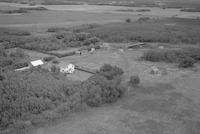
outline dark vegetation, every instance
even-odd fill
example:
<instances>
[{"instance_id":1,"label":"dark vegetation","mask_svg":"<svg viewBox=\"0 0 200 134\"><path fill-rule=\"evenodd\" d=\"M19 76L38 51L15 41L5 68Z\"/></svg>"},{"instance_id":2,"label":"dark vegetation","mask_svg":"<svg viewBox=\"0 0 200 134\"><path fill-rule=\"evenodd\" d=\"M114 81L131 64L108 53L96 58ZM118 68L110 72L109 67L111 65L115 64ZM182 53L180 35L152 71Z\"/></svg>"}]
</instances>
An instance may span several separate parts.
<instances>
[{"instance_id":1,"label":"dark vegetation","mask_svg":"<svg viewBox=\"0 0 200 134\"><path fill-rule=\"evenodd\" d=\"M84 4L82 2L78 2L68 1L56 1L50 0L52 1L45 1L40 4L45 5L79 5Z\"/></svg>"},{"instance_id":2,"label":"dark vegetation","mask_svg":"<svg viewBox=\"0 0 200 134\"><path fill-rule=\"evenodd\" d=\"M130 9L119 9L115 11L124 12L134 12L136 10Z\"/></svg>"},{"instance_id":3,"label":"dark vegetation","mask_svg":"<svg viewBox=\"0 0 200 134\"><path fill-rule=\"evenodd\" d=\"M140 9L136 10L136 12L150 12L152 10L148 9Z\"/></svg>"},{"instance_id":4,"label":"dark vegetation","mask_svg":"<svg viewBox=\"0 0 200 134\"><path fill-rule=\"evenodd\" d=\"M43 7L32 7L30 8L21 8L13 10L0 10L0 13L10 14L19 13L29 13L29 11L42 11L49 10L47 8Z\"/></svg>"},{"instance_id":5,"label":"dark vegetation","mask_svg":"<svg viewBox=\"0 0 200 134\"><path fill-rule=\"evenodd\" d=\"M47 56L49 57L45 57L44 56L43 61L47 62L51 61L55 59L55 57L51 56Z\"/></svg>"},{"instance_id":6,"label":"dark vegetation","mask_svg":"<svg viewBox=\"0 0 200 134\"><path fill-rule=\"evenodd\" d=\"M200 12L200 8L183 8L185 9L181 9L180 11L185 12Z\"/></svg>"},{"instance_id":7,"label":"dark vegetation","mask_svg":"<svg viewBox=\"0 0 200 134\"><path fill-rule=\"evenodd\" d=\"M140 83L140 79L138 75L135 75L131 76L129 81L129 85L135 87L133 86L138 86Z\"/></svg>"},{"instance_id":8,"label":"dark vegetation","mask_svg":"<svg viewBox=\"0 0 200 134\"><path fill-rule=\"evenodd\" d=\"M128 23L130 23L132 20L129 18L127 18L126 21Z\"/></svg>"},{"instance_id":9,"label":"dark vegetation","mask_svg":"<svg viewBox=\"0 0 200 134\"><path fill-rule=\"evenodd\" d=\"M19 47L25 49L40 51L49 51L61 49L71 47L88 47L90 46L97 47L99 42L100 42L100 39L90 33L80 31L96 27L99 25L93 24L90 25L83 25L79 27L75 27L67 29L65 28L52 28L47 31L51 32L55 32L50 35L46 36L40 36L42 37L37 36L35 37L31 36L31 33L24 31L11 29L1 28L0 35L0 41L6 48L10 48Z\"/></svg>"},{"instance_id":10,"label":"dark vegetation","mask_svg":"<svg viewBox=\"0 0 200 134\"><path fill-rule=\"evenodd\" d=\"M28 11L23 9L17 9L13 10L0 10L0 13L8 14L21 13L28 13Z\"/></svg>"},{"instance_id":11,"label":"dark vegetation","mask_svg":"<svg viewBox=\"0 0 200 134\"><path fill-rule=\"evenodd\" d=\"M159 49L149 50L144 53L143 59L148 61L157 62L162 62L175 63L179 63L179 67L192 67L195 62L199 62L200 60L200 50L199 48L195 48L189 47L188 48L178 49Z\"/></svg>"},{"instance_id":12,"label":"dark vegetation","mask_svg":"<svg viewBox=\"0 0 200 134\"><path fill-rule=\"evenodd\" d=\"M32 11L30 10L35 11L40 11L49 10L47 8L43 7L29 7L27 8L20 8L21 10L25 10L30 11L28 10Z\"/></svg>"},{"instance_id":13,"label":"dark vegetation","mask_svg":"<svg viewBox=\"0 0 200 134\"><path fill-rule=\"evenodd\" d=\"M107 24L88 29L83 29L80 31L90 33L100 39L107 42L132 42L136 41L143 42L153 42L174 43L190 43L195 44L200 42L200 30L199 26L200 24L198 20L186 19L177 19L173 18L169 19L152 19L148 17L141 17L143 18L139 18L137 22L132 22L127 24L121 23L117 23ZM177 24L173 26L165 25L169 23L174 23Z\"/></svg>"},{"instance_id":14,"label":"dark vegetation","mask_svg":"<svg viewBox=\"0 0 200 134\"><path fill-rule=\"evenodd\" d=\"M18 47L26 49L34 50L39 51L49 51L67 48L72 47L90 47L88 46L97 47L100 41L111 42L151 42L174 43L185 43L196 44L200 42L200 24L198 20L186 19L177 19L173 18L169 19L154 19L147 17L140 17L137 22L133 22L129 19L126 20L127 24L121 23L114 23L102 25L92 24L78 26L70 28L49 28L48 32L52 33L49 36L35 37L30 36L30 33L22 31L14 30L9 30L5 29L0 32L1 36L0 37L0 41L4 43L6 48ZM176 24L172 26L170 25L165 25L171 23ZM67 53L66 55L72 55Z\"/></svg>"},{"instance_id":15,"label":"dark vegetation","mask_svg":"<svg viewBox=\"0 0 200 134\"><path fill-rule=\"evenodd\" d=\"M29 57L20 49L16 49L10 52L7 52L2 45L1 47L0 45L0 70L4 72L5 71L11 69L15 69L27 66L28 64Z\"/></svg>"},{"instance_id":16,"label":"dark vegetation","mask_svg":"<svg viewBox=\"0 0 200 134\"><path fill-rule=\"evenodd\" d=\"M0 88L0 126L1 130L2 130L8 127L21 128L28 123L30 125L35 125L53 120L65 115L84 104L86 104L89 106L99 106L103 104L108 103L115 102L118 98L122 96L126 89L121 85L121 78L123 71L119 68L115 66L107 65L103 65L97 74L95 74L87 80L83 82L75 82L67 80L65 76L61 74L56 66L52 67L52 72L39 68L32 68L28 70L21 72L13 72L8 70L1 75Z\"/></svg>"}]
</instances>

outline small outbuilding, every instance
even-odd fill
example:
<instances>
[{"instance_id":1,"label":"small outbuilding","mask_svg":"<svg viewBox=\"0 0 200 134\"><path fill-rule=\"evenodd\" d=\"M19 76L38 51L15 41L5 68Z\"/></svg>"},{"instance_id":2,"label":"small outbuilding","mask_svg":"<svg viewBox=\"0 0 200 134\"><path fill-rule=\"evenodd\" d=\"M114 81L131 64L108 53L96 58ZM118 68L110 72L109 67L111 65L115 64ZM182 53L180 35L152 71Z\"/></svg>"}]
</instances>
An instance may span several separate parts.
<instances>
[{"instance_id":1,"label":"small outbuilding","mask_svg":"<svg viewBox=\"0 0 200 134\"><path fill-rule=\"evenodd\" d=\"M95 51L95 48L91 48L90 52L92 55Z\"/></svg>"},{"instance_id":2,"label":"small outbuilding","mask_svg":"<svg viewBox=\"0 0 200 134\"><path fill-rule=\"evenodd\" d=\"M44 64L45 63L41 60L37 60L35 61L31 61L30 64L34 67L40 66Z\"/></svg>"}]
</instances>

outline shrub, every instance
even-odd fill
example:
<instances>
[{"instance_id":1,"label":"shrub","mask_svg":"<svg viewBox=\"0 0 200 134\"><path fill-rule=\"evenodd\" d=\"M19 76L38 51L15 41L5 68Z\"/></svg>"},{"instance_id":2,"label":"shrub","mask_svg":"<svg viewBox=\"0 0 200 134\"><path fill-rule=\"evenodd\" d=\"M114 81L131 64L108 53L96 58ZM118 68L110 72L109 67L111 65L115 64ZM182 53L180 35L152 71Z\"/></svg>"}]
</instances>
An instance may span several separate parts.
<instances>
[{"instance_id":1,"label":"shrub","mask_svg":"<svg viewBox=\"0 0 200 134\"><path fill-rule=\"evenodd\" d=\"M51 65L51 72L56 73L60 72L60 68L57 66L53 65L52 67Z\"/></svg>"},{"instance_id":2,"label":"shrub","mask_svg":"<svg viewBox=\"0 0 200 134\"><path fill-rule=\"evenodd\" d=\"M0 81L4 80L4 77L1 73L0 76Z\"/></svg>"},{"instance_id":3,"label":"shrub","mask_svg":"<svg viewBox=\"0 0 200 134\"><path fill-rule=\"evenodd\" d=\"M47 56L49 57L45 57L42 59L46 62L52 61L52 60L56 58L52 56Z\"/></svg>"},{"instance_id":4,"label":"shrub","mask_svg":"<svg viewBox=\"0 0 200 134\"><path fill-rule=\"evenodd\" d=\"M131 19L129 17L127 20L126 18L126 23L130 23L131 21Z\"/></svg>"},{"instance_id":5,"label":"shrub","mask_svg":"<svg viewBox=\"0 0 200 134\"><path fill-rule=\"evenodd\" d=\"M19 48L18 47L15 51L10 53L10 56L13 57L25 57L26 56L23 50Z\"/></svg>"},{"instance_id":6,"label":"shrub","mask_svg":"<svg viewBox=\"0 0 200 134\"><path fill-rule=\"evenodd\" d=\"M129 85L134 86L138 86L136 85L140 84L140 79L138 75L133 75L135 76L131 76L129 81Z\"/></svg>"},{"instance_id":7,"label":"shrub","mask_svg":"<svg viewBox=\"0 0 200 134\"><path fill-rule=\"evenodd\" d=\"M59 64L59 61L55 59L51 62L54 64Z\"/></svg>"},{"instance_id":8,"label":"shrub","mask_svg":"<svg viewBox=\"0 0 200 134\"><path fill-rule=\"evenodd\" d=\"M96 37L92 37L87 39L83 42L84 47L85 46L88 46L92 44L95 45L98 41L99 43L100 39Z\"/></svg>"},{"instance_id":9,"label":"shrub","mask_svg":"<svg viewBox=\"0 0 200 134\"><path fill-rule=\"evenodd\" d=\"M165 49L162 50L156 49L152 50L149 50L144 53L143 58L148 61L157 62L176 62L181 61L179 60L185 57L185 53L181 50Z\"/></svg>"},{"instance_id":10,"label":"shrub","mask_svg":"<svg viewBox=\"0 0 200 134\"><path fill-rule=\"evenodd\" d=\"M15 69L26 67L29 65L27 62L21 62L19 63L15 63L14 66Z\"/></svg>"},{"instance_id":11,"label":"shrub","mask_svg":"<svg viewBox=\"0 0 200 134\"><path fill-rule=\"evenodd\" d=\"M4 58L0 59L0 67L4 67L12 65L13 63L12 59L8 58Z\"/></svg>"},{"instance_id":12,"label":"shrub","mask_svg":"<svg viewBox=\"0 0 200 134\"><path fill-rule=\"evenodd\" d=\"M187 58L182 59L179 64L178 66L184 68L193 67L193 66L195 62L195 60L194 59L190 57L185 57Z\"/></svg>"},{"instance_id":13,"label":"shrub","mask_svg":"<svg viewBox=\"0 0 200 134\"><path fill-rule=\"evenodd\" d=\"M106 103L110 103L114 102L124 94L125 90L126 89L122 86L121 85L121 75L122 75L121 71L119 71L120 73L113 75L111 80L110 77L108 77L101 73L98 73L89 78L86 82L83 83L83 90L87 91L83 93L85 93L84 96L86 96L86 101L87 105L91 106L95 106L96 107L101 105L102 104ZM116 68L114 67L110 66L113 68ZM106 66L108 66L107 64Z\"/></svg>"},{"instance_id":14,"label":"shrub","mask_svg":"<svg viewBox=\"0 0 200 134\"><path fill-rule=\"evenodd\" d=\"M112 80L113 79L117 76L121 76L123 74L123 70L122 69L117 67L118 66L114 66L107 64L105 64L100 68L99 73L105 77L109 80Z\"/></svg>"}]
</instances>

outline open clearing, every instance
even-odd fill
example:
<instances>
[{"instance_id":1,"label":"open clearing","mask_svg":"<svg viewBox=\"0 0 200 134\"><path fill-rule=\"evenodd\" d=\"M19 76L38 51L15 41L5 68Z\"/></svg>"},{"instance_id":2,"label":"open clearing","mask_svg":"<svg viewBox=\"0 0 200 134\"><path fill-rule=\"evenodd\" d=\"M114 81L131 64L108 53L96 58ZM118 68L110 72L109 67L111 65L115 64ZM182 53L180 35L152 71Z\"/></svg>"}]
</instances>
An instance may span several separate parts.
<instances>
[{"instance_id":1,"label":"open clearing","mask_svg":"<svg viewBox=\"0 0 200 134\"><path fill-rule=\"evenodd\" d=\"M113 49L111 50L101 50L97 51L93 54L86 54L82 56L74 56L62 58L60 60L62 66L67 62L72 62L72 63L93 68L99 68L102 64L107 63L121 67L125 72L125 80L127 80L130 75L139 74L142 83L138 88L130 89L124 97L116 103L98 108L90 108L81 112L74 113L56 125L49 127L43 127L30 132L32 134L123 134L177 134L198 134L200 127L200 115L199 117L200 109L200 92L199 87L200 73L199 66L197 63L195 72L191 69L181 70L172 64L160 63L154 63L136 60L142 55L143 49L139 50L126 50L122 52L117 49ZM156 66L161 68L168 71L163 75L151 75L149 67ZM85 73L79 72L75 72L74 76L69 77L79 80L83 77L83 80L88 77Z\"/></svg>"}]
</instances>

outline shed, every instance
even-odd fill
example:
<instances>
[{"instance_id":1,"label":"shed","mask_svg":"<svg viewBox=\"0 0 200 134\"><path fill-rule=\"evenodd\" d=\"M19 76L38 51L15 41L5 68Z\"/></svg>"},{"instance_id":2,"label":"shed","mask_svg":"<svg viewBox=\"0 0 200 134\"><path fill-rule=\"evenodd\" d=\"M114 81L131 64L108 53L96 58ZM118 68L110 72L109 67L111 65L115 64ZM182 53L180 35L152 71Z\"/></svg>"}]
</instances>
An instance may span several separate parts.
<instances>
[{"instance_id":1,"label":"shed","mask_svg":"<svg viewBox=\"0 0 200 134\"><path fill-rule=\"evenodd\" d=\"M34 65L34 67L43 65L45 63L41 60L35 60L37 61L32 61L30 62L33 67Z\"/></svg>"}]
</instances>

